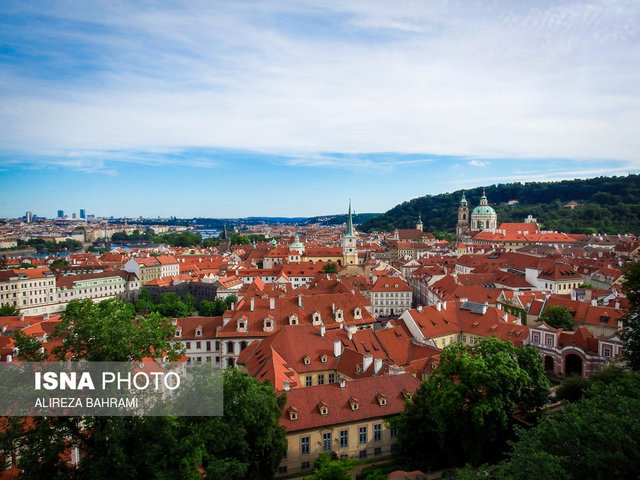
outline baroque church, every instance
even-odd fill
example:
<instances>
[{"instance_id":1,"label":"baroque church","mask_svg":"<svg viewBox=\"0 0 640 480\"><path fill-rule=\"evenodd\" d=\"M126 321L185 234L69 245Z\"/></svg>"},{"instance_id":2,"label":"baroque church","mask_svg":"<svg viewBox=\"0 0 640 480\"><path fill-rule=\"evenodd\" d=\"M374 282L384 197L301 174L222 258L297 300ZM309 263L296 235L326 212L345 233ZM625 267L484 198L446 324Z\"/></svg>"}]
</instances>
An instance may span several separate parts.
<instances>
[{"instance_id":1,"label":"baroque church","mask_svg":"<svg viewBox=\"0 0 640 480\"><path fill-rule=\"evenodd\" d=\"M483 188L483 194L480 200L480 204L469 213L469 208L464 191L460 203L458 210L458 218L456 228L456 240L460 242L469 240L474 234L487 230L497 230L497 215L494 209L489 205L485 190Z\"/></svg>"}]
</instances>

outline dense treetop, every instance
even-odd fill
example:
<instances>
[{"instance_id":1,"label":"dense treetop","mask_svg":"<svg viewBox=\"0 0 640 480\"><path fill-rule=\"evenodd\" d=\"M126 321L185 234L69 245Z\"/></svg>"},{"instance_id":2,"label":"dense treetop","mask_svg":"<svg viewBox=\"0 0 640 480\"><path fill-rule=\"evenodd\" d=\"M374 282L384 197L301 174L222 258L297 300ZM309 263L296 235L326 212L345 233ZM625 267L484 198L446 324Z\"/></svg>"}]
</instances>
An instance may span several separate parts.
<instances>
[{"instance_id":1,"label":"dense treetop","mask_svg":"<svg viewBox=\"0 0 640 480\"><path fill-rule=\"evenodd\" d=\"M557 182L538 182L499 184L486 186L486 194L491 205L498 213L498 222L521 222L530 214L537 219L543 229L564 231L571 233L627 233L640 234L640 175L629 175L622 177L601 177L582 180L568 180ZM395 228L413 228L420 212L425 231L454 233L457 220L457 211L463 190L453 192L437 195L428 195L410 200L396 206L382 215L369 220L360 226L361 231L391 231ZM464 191L471 210L478 205L483 186ZM564 206L572 200L581 205L573 209ZM516 205L506 205L510 200L518 200Z\"/></svg>"}]
</instances>

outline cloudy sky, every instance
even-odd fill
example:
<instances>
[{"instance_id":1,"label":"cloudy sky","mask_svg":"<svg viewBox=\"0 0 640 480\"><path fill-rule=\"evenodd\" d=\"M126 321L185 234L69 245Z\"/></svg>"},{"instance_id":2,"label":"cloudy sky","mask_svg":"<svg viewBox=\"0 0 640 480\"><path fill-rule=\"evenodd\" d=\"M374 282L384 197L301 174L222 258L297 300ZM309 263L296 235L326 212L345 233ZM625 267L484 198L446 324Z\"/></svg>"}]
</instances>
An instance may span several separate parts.
<instances>
[{"instance_id":1,"label":"cloudy sky","mask_svg":"<svg viewBox=\"0 0 640 480\"><path fill-rule=\"evenodd\" d=\"M20 216L27 210L53 217L57 209L120 216L302 216L344 212L350 197L359 212L381 212L413 197L496 183L625 174L640 171L640 1L403 1L294 0L220 1L1 1L0 12L0 216Z\"/></svg>"}]
</instances>

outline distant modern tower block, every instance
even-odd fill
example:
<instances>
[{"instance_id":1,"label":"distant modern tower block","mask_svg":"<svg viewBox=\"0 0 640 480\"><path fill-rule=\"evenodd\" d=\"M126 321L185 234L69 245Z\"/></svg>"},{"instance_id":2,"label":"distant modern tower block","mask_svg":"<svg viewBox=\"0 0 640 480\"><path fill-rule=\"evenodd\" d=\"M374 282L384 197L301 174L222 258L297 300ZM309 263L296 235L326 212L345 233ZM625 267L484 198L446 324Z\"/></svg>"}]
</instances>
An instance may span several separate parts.
<instances>
[{"instance_id":1,"label":"distant modern tower block","mask_svg":"<svg viewBox=\"0 0 640 480\"><path fill-rule=\"evenodd\" d=\"M74 211L72 214L72 218L75 219L77 218L77 215Z\"/></svg>"},{"instance_id":2,"label":"distant modern tower block","mask_svg":"<svg viewBox=\"0 0 640 480\"><path fill-rule=\"evenodd\" d=\"M80 209L79 211L79 215L81 219L86 219L86 213L85 209Z\"/></svg>"},{"instance_id":3,"label":"distant modern tower block","mask_svg":"<svg viewBox=\"0 0 640 480\"><path fill-rule=\"evenodd\" d=\"M58 210L57 213L57 218L63 218L64 216L64 210Z\"/></svg>"},{"instance_id":4,"label":"distant modern tower block","mask_svg":"<svg viewBox=\"0 0 640 480\"><path fill-rule=\"evenodd\" d=\"M25 219L27 223L31 223L33 219L33 215L31 211L27 211L25 215Z\"/></svg>"}]
</instances>

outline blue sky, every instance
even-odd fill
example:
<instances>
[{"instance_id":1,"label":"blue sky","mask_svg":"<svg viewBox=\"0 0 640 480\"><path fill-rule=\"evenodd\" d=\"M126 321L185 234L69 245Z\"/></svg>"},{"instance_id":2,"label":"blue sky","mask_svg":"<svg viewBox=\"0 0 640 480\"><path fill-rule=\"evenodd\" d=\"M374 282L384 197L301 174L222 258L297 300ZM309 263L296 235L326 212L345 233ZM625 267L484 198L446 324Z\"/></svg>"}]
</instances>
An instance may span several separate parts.
<instances>
[{"instance_id":1,"label":"blue sky","mask_svg":"<svg viewBox=\"0 0 640 480\"><path fill-rule=\"evenodd\" d=\"M357 212L381 212L414 197L487 184L623 174L640 171L640 3L616 1L367 1L272 1L106 2L44 1L16 2L4 0L0 10L0 216L21 216L26 210L52 217L59 208L71 213L81 208L100 216L306 216L344 212L350 197Z\"/></svg>"}]
</instances>

